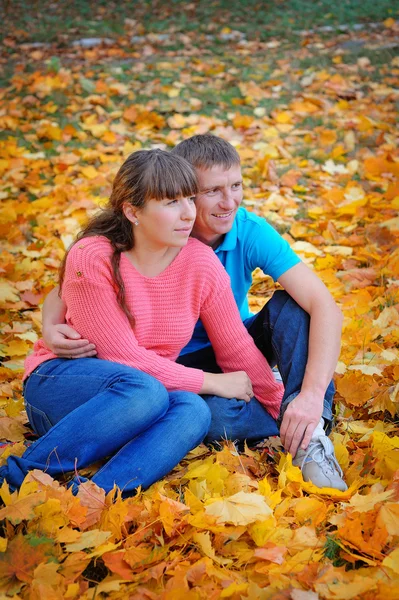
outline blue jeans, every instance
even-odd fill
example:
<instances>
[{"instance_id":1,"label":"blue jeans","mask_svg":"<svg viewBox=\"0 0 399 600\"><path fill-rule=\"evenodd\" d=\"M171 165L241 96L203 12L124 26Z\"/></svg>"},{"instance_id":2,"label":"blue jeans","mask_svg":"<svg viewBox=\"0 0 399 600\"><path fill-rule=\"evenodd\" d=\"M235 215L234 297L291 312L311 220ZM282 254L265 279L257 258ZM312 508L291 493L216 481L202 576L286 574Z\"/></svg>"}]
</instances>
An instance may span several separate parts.
<instances>
[{"instance_id":1,"label":"blue jeans","mask_svg":"<svg viewBox=\"0 0 399 600\"><path fill-rule=\"evenodd\" d=\"M223 438L254 443L267 437L278 435L283 416L288 405L300 392L305 372L308 355L309 326L310 320L309 315L284 290L278 290L260 312L246 320L244 324L260 350L268 361L271 367L278 366L285 389L279 417L276 422L263 406L253 397L249 403L235 399L229 400L215 396L204 396L213 416L205 442L209 442ZM216 373L220 373L212 347L209 346L201 350L179 357L178 363ZM325 420L327 433L331 430L332 418L332 406L335 389L331 381L325 393L323 411L322 415Z\"/></svg>"},{"instance_id":2,"label":"blue jeans","mask_svg":"<svg viewBox=\"0 0 399 600\"><path fill-rule=\"evenodd\" d=\"M184 391L169 392L158 380L143 372L120 364L93 358L79 359L54 359L41 364L30 376L26 382L24 393L28 418L35 432L41 437L26 450L22 457L10 456L5 467L0 468L0 479L5 478L12 488L19 487L27 473L33 469L40 469L54 476L83 468L98 460L110 457L102 468L91 479L108 492L116 483L127 497L140 485L145 488L166 475L192 449L204 440L210 424L210 411L203 399L197 394Z\"/></svg>"}]
</instances>

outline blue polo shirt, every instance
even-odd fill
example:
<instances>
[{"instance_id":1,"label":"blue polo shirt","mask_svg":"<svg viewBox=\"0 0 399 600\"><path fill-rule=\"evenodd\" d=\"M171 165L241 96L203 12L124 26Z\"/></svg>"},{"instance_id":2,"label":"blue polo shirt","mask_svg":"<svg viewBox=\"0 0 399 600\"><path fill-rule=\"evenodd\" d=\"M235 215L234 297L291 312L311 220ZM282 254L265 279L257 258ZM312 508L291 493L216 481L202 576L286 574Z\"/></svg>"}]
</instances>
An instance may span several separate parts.
<instances>
[{"instance_id":1,"label":"blue polo shirt","mask_svg":"<svg viewBox=\"0 0 399 600\"><path fill-rule=\"evenodd\" d=\"M222 242L215 251L230 277L232 290L243 321L252 315L249 309L247 294L252 283L252 272L258 267L266 274L276 280L289 269L301 261L286 241L263 218L249 212L243 208L239 208L231 230L225 236ZM181 352L181 355L199 350L210 344L207 334L200 320L195 327L192 339Z\"/></svg>"}]
</instances>

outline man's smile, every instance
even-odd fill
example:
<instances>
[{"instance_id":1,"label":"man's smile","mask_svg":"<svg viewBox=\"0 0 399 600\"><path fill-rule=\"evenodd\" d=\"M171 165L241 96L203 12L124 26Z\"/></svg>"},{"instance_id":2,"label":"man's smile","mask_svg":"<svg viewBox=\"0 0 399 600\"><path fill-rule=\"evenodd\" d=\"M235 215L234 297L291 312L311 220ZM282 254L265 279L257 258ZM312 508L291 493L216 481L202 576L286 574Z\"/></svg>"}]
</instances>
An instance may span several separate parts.
<instances>
[{"instance_id":1,"label":"man's smile","mask_svg":"<svg viewBox=\"0 0 399 600\"><path fill-rule=\"evenodd\" d=\"M212 217L213 216L220 219L226 219L230 217L234 211L232 209L231 211L223 213L212 213Z\"/></svg>"}]
</instances>

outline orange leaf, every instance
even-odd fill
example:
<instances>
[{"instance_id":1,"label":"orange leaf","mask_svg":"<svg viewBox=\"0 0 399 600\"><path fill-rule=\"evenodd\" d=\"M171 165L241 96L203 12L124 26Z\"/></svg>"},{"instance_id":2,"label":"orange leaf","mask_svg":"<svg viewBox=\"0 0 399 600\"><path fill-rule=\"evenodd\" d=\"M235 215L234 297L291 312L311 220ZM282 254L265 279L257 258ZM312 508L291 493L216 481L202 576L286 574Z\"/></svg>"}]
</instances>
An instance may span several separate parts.
<instances>
[{"instance_id":1,"label":"orange leaf","mask_svg":"<svg viewBox=\"0 0 399 600\"><path fill-rule=\"evenodd\" d=\"M129 564L124 560L124 556L125 552L123 549L119 551L106 553L101 556L106 566L112 573L116 573L118 575L122 578L129 581L133 580L134 576L133 570Z\"/></svg>"},{"instance_id":2,"label":"orange leaf","mask_svg":"<svg viewBox=\"0 0 399 600\"><path fill-rule=\"evenodd\" d=\"M348 372L338 379L336 385L338 393L343 397L348 405L358 407L363 406L373 397L374 391L378 386L371 377L360 376L353 372Z\"/></svg>"},{"instance_id":3,"label":"orange leaf","mask_svg":"<svg viewBox=\"0 0 399 600\"><path fill-rule=\"evenodd\" d=\"M51 541L45 538L40 538L30 535L24 535L19 534L9 542L6 554L0 555L0 582L2 590L6 590L4 586L11 587L15 586L17 581L30 584L33 581L35 569L42 563L47 563L50 559L54 560L54 549Z\"/></svg>"}]
</instances>

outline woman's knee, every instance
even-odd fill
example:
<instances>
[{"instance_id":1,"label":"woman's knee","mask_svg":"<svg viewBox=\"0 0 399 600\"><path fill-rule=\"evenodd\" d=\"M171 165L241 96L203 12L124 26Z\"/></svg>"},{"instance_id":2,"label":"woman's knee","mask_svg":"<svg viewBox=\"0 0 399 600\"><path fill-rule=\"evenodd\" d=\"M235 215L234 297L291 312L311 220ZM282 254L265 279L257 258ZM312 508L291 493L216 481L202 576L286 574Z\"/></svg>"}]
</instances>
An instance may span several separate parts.
<instances>
[{"instance_id":1,"label":"woman's knee","mask_svg":"<svg viewBox=\"0 0 399 600\"><path fill-rule=\"evenodd\" d=\"M208 432L211 422L211 412L208 406L201 396L190 392L178 392L174 394L182 394L181 399L182 400L180 412L181 422L181 431L194 440L194 444L196 445L202 441Z\"/></svg>"},{"instance_id":2,"label":"woman's knee","mask_svg":"<svg viewBox=\"0 0 399 600\"><path fill-rule=\"evenodd\" d=\"M151 375L143 372L136 372L136 370L132 373L125 372L112 387L118 387L122 386L125 392L126 418L130 413L134 421L138 417L138 411L144 410L147 413L151 413L154 419L159 418L165 414L169 407L169 396L167 391L163 384Z\"/></svg>"}]
</instances>

